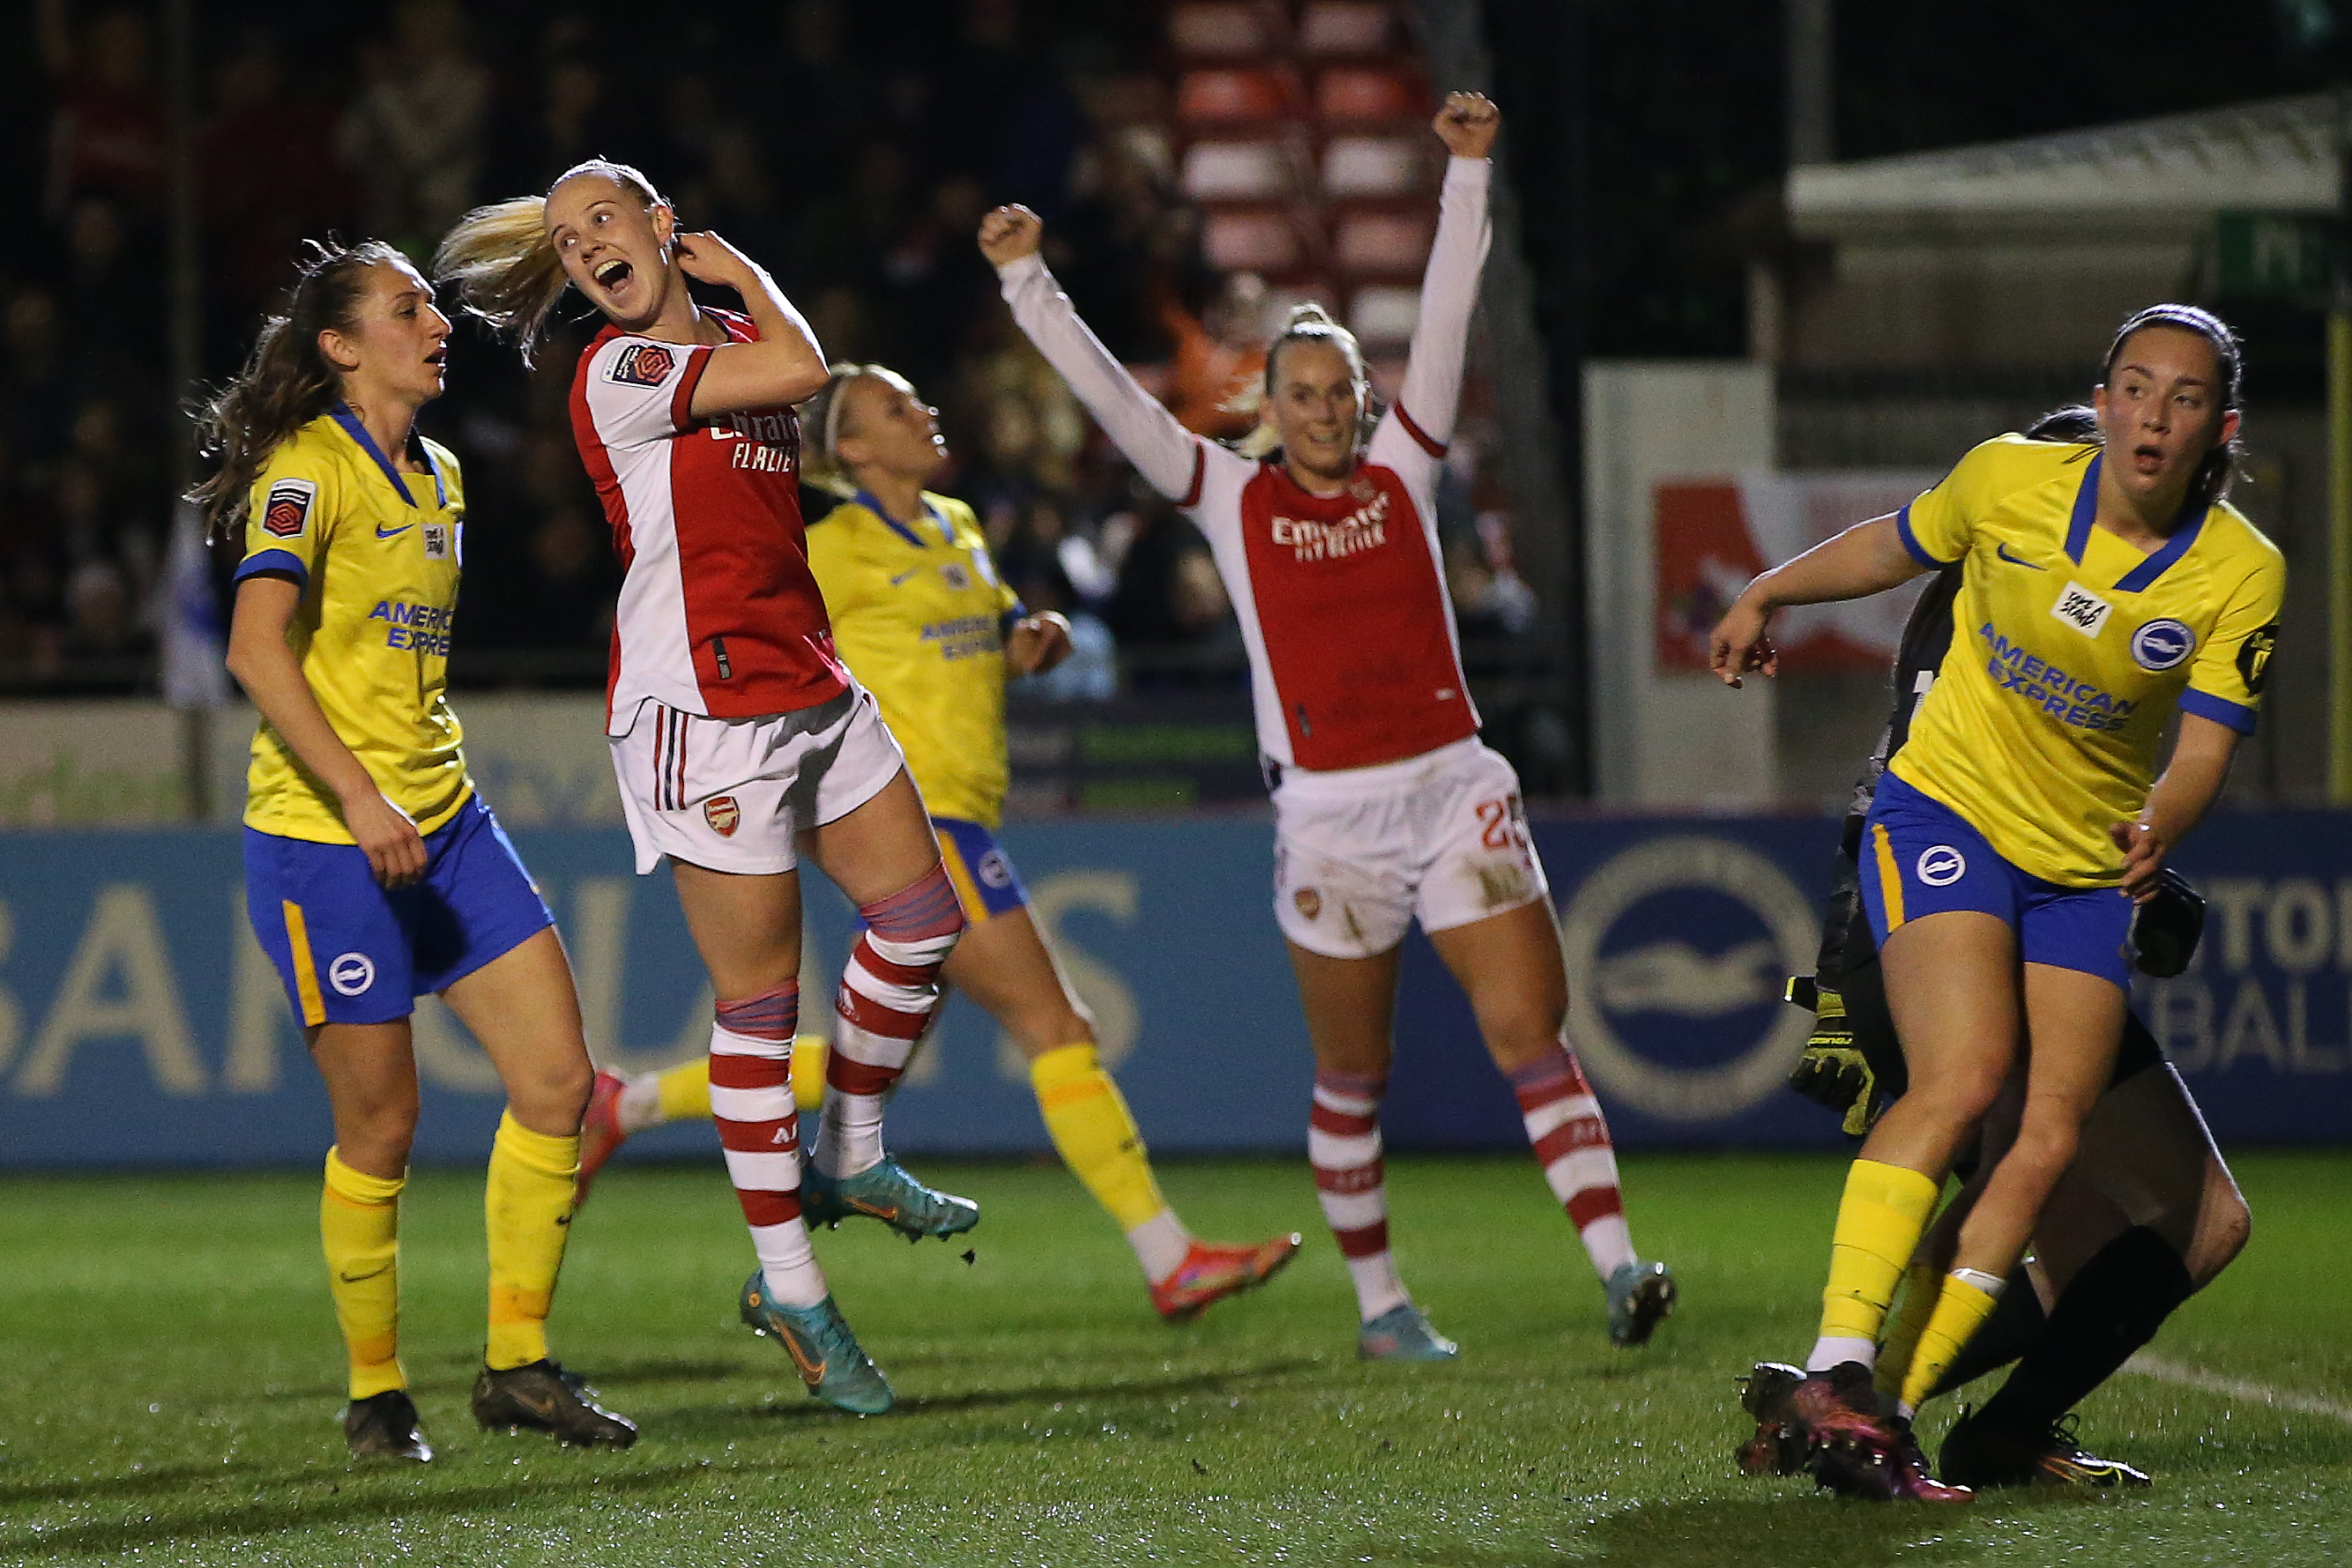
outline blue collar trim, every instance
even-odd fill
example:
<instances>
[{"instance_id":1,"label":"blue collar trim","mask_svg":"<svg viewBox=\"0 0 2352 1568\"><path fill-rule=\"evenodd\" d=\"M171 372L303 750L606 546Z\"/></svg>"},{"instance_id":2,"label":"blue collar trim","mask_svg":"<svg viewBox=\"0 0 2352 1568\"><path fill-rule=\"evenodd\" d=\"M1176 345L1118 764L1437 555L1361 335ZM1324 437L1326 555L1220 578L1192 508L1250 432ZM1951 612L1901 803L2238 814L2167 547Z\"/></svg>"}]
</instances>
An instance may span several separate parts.
<instances>
[{"instance_id":1,"label":"blue collar trim","mask_svg":"<svg viewBox=\"0 0 2352 1568\"><path fill-rule=\"evenodd\" d=\"M2210 512L2210 507L2192 502L2185 505L2164 545L2149 554L2113 585L2117 591L2144 592L2172 565L2192 548ZM2104 454L2092 456L2076 497L2066 540L2066 555L2080 567L2095 516L2098 482Z\"/></svg>"},{"instance_id":2,"label":"blue collar trim","mask_svg":"<svg viewBox=\"0 0 2352 1568\"><path fill-rule=\"evenodd\" d=\"M405 484L404 479L347 403L338 402L331 411L333 418L385 475L395 493L406 506L414 508L417 506ZM446 487L437 462L412 434L412 437L435 481L436 507L446 508Z\"/></svg>"},{"instance_id":3,"label":"blue collar trim","mask_svg":"<svg viewBox=\"0 0 2352 1568\"><path fill-rule=\"evenodd\" d=\"M868 491L862 488L856 492L856 500L879 518L899 537L911 546L919 549L929 548L912 527L893 517L880 501ZM951 533L945 519L926 498L921 503L924 513L938 524L942 542L951 542Z\"/></svg>"},{"instance_id":4,"label":"blue collar trim","mask_svg":"<svg viewBox=\"0 0 2352 1568\"><path fill-rule=\"evenodd\" d=\"M2076 497L2065 541L2065 554L2074 564L2080 567L2095 519L2103 454L2095 454L2088 463Z\"/></svg>"}]
</instances>

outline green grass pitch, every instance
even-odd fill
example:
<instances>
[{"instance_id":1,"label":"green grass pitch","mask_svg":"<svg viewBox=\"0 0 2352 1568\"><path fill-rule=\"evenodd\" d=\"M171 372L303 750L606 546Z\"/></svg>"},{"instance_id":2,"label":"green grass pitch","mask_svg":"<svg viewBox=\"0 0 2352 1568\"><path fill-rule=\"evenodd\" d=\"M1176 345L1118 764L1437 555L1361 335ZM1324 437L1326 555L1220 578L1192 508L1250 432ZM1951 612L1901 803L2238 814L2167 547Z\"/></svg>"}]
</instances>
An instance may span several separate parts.
<instances>
[{"instance_id":1,"label":"green grass pitch","mask_svg":"<svg viewBox=\"0 0 2352 1568\"><path fill-rule=\"evenodd\" d=\"M341 1363L316 1249L314 1179L290 1175L0 1180L0 1563L320 1564L1370 1563L1481 1568L1524 1564L2335 1563L2352 1560L2352 1330L2345 1218L2352 1155L2255 1155L2239 1166L2257 1218L2247 1256L2170 1324L2154 1350L2223 1391L2126 1374L2089 1402L2084 1435L2156 1472L2153 1492L2121 1498L1994 1495L1962 1511L1870 1508L1735 1473L1732 1377L1756 1357L1797 1355L1809 1340L1841 1163L1824 1157L1642 1157L1626 1164L1635 1239L1676 1267L1684 1305L1645 1353L1607 1345L1598 1287L1527 1159L1400 1159L1391 1166L1394 1228L1408 1282L1465 1354L1454 1366L1361 1366L1352 1357L1352 1301L1301 1162L1170 1163L1165 1186L1202 1232L1235 1239L1296 1227L1309 1243L1286 1277L1181 1329L1156 1322L1117 1232L1058 1166L924 1165L924 1173L983 1202L971 1264L955 1245L911 1247L864 1224L819 1240L840 1301L901 1395L898 1412L861 1423L804 1398L781 1351L733 1323L749 1249L719 1167L614 1171L580 1219L554 1324L557 1350L645 1428L634 1451L595 1455L472 1429L464 1411L483 1311L478 1176L435 1171L411 1183L404 1218L405 1355L439 1459L426 1469L353 1468L341 1454Z\"/></svg>"}]
</instances>

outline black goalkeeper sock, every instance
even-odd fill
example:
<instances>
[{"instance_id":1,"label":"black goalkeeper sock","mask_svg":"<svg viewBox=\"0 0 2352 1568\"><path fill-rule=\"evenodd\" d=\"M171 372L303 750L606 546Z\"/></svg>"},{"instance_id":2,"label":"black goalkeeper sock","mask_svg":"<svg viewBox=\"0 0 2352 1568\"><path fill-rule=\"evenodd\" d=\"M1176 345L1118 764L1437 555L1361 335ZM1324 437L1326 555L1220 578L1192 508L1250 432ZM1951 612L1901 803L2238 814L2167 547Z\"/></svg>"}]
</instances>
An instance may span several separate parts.
<instances>
[{"instance_id":1,"label":"black goalkeeper sock","mask_svg":"<svg viewBox=\"0 0 2352 1568\"><path fill-rule=\"evenodd\" d=\"M2015 1372L1979 1413L1979 1418L1999 1428L2023 1433L2044 1432L2154 1337L2162 1322L2193 1293L2194 1286L2177 1251L2151 1228L2137 1226L2110 1241L2076 1273L2053 1305L2042 1335L2025 1351Z\"/></svg>"},{"instance_id":2,"label":"black goalkeeper sock","mask_svg":"<svg viewBox=\"0 0 2352 1568\"><path fill-rule=\"evenodd\" d=\"M2011 1271L1993 1311L1940 1378L1927 1397L1937 1398L2021 1358L2044 1331L2046 1320L2036 1291L2023 1265Z\"/></svg>"}]
</instances>

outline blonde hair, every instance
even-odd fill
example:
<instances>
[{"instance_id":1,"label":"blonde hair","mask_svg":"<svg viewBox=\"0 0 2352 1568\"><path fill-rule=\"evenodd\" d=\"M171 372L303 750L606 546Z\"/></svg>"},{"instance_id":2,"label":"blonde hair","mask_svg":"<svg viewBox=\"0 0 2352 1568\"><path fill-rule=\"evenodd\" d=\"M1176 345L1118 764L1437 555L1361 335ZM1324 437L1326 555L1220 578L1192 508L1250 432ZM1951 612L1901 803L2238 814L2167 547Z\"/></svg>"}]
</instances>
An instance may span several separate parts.
<instances>
[{"instance_id":1,"label":"blonde hair","mask_svg":"<svg viewBox=\"0 0 2352 1568\"><path fill-rule=\"evenodd\" d=\"M1291 307L1284 328L1268 345L1262 384L1234 396L1222 406L1229 413L1259 416L1272 397L1280 350L1289 342L1326 341L1339 350L1347 361L1360 406L1360 444L1377 418L1370 406L1369 377L1360 344L1355 334L1332 317L1320 304L1309 302ZM1280 439L1274 427L1262 421L1233 444L1239 454L1254 459L1265 459L1279 448Z\"/></svg>"},{"instance_id":2,"label":"blonde hair","mask_svg":"<svg viewBox=\"0 0 2352 1568\"><path fill-rule=\"evenodd\" d=\"M802 426L804 441L802 473L803 482L845 497L854 497L858 487L843 465L836 446L851 385L870 379L912 390L901 374L878 363L839 362L829 366L829 381L803 405Z\"/></svg>"},{"instance_id":3,"label":"blonde hair","mask_svg":"<svg viewBox=\"0 0 2352 1568\"><path fill-rule=\"evenodd\" d=\"M432 263L436 281L451 286L462 308L517 341L525 363L529 364L549 318L569 285L560 256L546 231L546 195L511 198L475 208L459 220L437 247ZM629 164L593 157L570 168L551 185L550 192L574 177L595 174L635 193L648 209L670 205L643 172Z\"/></svg>"}]
</instances>

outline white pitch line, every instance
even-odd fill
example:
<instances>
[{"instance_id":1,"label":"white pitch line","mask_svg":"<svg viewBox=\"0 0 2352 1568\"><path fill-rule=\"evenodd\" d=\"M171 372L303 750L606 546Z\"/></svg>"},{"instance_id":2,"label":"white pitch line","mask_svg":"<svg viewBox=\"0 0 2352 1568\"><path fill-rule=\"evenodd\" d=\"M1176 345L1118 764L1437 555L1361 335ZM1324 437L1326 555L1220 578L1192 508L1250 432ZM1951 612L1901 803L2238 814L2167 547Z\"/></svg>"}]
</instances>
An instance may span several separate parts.
<instances>
[{"instance_id":1,"label":"white pitch line","mask_svg":"<svg viewBox=\"0 0 2352 1568\"><path fill-rule=\"evenodd\" d=\"M2272 1387L2253 1381L2233 1378L2141 1353L2132 1357L2121 1370L2187 1388L2304 1414L2324 1416L2352 1425L2352 1405Z\"/></svg>"}]
</instances>

